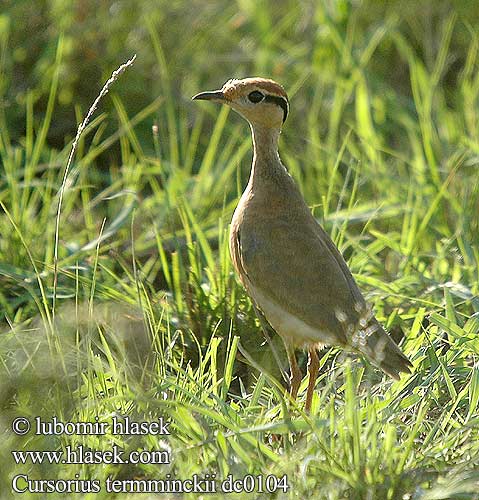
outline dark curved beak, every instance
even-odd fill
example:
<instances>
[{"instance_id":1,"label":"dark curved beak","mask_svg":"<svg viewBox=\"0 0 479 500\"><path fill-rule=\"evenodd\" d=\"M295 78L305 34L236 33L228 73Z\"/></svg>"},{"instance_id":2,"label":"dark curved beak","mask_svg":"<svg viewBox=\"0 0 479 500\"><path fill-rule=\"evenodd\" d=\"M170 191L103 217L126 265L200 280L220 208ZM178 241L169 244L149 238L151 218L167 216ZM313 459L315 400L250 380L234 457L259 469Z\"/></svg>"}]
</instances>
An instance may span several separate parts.
<instances>
[{"instance_id":1,"label":"dark curved beak","mask_svg":"<svg viewBox=\"0 0 479 500\"><path fill-rule=\"evenodd\" d=\"M192 97L192 100L205 100L220 101L224 101L225 97L222 91L220 90L216 90L218 91L208 91L199 93Z\"/></svg>"}]
</instances>

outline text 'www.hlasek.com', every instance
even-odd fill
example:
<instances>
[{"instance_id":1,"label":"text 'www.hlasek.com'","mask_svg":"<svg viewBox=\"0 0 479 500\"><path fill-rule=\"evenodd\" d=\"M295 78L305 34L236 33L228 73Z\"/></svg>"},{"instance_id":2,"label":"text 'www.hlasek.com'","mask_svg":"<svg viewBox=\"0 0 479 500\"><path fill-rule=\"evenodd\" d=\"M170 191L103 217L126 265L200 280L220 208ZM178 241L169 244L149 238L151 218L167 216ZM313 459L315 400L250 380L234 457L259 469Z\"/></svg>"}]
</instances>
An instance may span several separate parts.
<instances>
[{"instance_id":1,"label":"text 'www.hlasek.com'","mask_svg":"<svg viewBox=\"0 0 479 500\"><path fill-rule=\"evenodd\" d=\"M40 436L79 436L78 440L86 436L97 436L100 443L102 437L108 443L108 447L103 446L99 449L92 449L81 444L67 445L61 449L49 450L13 450L11 454L17 467L25 466L27 471L33 465L55 465L59 466L81 464L87 465L102 464L122 465L127 464L135 465L142 464L158 465L161 473L161 466L168 467L169 472L158 477L146 477L127 479L116 479L112 473L105 480L84 478L77 473L70 477L56 479L29 477L27 472L15 471L12 477L12 492L17 494L28 493L98 493L103 491L109 493L154 493L158 494L191 493L271 493L288 491L289 487L286 475L279 477L272 475L247 475L236 479L231 473L221 479L213 472L193 475L187 478L177 478L171 470L172 452L167 440L170 435L170 422L162 417L152 421L134 421L127 417L114 417L107 421L99 421L97 417L94 422L64 422L55 417L44 421L39 417L28 419L24 417L18 417L12 421L12 431L19 436L35 435ZM132 449L127 451L114 442L123 436L148 436L160 436L159 449Z\"/></svg>"}]
</instances>

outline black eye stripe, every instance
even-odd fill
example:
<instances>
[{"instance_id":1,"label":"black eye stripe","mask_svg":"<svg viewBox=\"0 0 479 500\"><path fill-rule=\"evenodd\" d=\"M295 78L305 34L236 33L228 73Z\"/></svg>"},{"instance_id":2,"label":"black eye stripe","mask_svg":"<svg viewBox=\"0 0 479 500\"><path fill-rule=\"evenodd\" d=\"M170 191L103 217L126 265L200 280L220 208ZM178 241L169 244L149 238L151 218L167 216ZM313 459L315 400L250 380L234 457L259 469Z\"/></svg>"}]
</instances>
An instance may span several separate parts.
<instances>
[{"instance_id":1,"label":"black eye stripe","mask_svg":"<svg viewBox=\"0 0 479 500\"><path fill-rule=\"evenodd\" d=\"M265 96L262 92L256 90L249 93L248 96L249 101L256 104L262 101L272 103L281 107L283 111L283 124L286 119L288 114L289 108L287 99L280 96L270 95L266 94Z\"/></svg>"},{"instance_id":2,"label":"black eye stripe","mask_svg":"<svg viewBox=\"0 0 479 500\"><path fill-rule=\"evenodd\" d=\"M258 103L262 101L265 97L261 92L257 91L252 91L252 92L248 94L248 99L253 103Z\"/></svg>"},{"instance_id":3,"label":"black eye stripe","mask_svg":"<svg viewBox=\"0 0 479 500\"><path fill-rule=\"evenodd\" d=\"M286 119L288 114L289 107L288 105L288 101L284 98L279 96L271 95L266 95L264 99L265 102L268 102L273 103L281 107L283 111L283 124Z\"/></svg>"}]
</instances>

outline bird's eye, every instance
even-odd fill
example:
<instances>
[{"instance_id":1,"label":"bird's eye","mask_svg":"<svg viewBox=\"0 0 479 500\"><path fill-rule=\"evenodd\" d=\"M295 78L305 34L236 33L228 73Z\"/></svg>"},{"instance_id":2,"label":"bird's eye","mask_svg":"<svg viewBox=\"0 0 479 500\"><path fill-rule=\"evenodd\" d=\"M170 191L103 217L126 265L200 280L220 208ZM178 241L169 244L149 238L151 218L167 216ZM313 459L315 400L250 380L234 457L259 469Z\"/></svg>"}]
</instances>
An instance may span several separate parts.
<instances>
[{"instance_id":1,"label":"bird's eye","mask_svg":"<svg viewBox=\"0 0 479 500\"><path fill-rule=\"evenodd\" d=\"M257 103L261 102L264 98L265 97L261 92L257 91L251 91L253 92L249 93L248 98L252 103Z\"/></svg>"}]
</instances>

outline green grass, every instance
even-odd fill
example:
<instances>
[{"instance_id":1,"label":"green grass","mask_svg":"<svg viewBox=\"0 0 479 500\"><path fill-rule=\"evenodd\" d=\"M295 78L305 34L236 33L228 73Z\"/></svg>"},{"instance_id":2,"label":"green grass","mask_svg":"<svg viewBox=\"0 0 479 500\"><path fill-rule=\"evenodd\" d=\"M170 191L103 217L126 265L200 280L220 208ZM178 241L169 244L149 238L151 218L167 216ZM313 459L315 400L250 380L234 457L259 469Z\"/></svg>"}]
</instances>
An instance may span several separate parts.
<instances>
[{"instance_id":1,"label":"green grass","mask_svg":"<svg viewBox=\"0 0 479 500\"><path fill-rule=\"evenodd\" d=\"M288 476L289 491L277 491L275 498L352 499L479 499L479 52L479 33L471 26L466 2L448 10L429 4L432 34L426 42L418 35L422 11L400 2L389 10L374 2L354 7L347 2L311 4L305 11L295 2L282 4L280 16L268 2L198 6L201 22L192 24L187 4L170 8L161 20L143 13L148 3L138 1L143 16L135 50L138 60L113 86L82 135L65 187L59 222L57 281L55 286L55 223L61 186L75 129L68 121L58 123L73 76L69 73L75 36L68 25L63 36L50 38L42 59L49 71L13 100L19 49L15 47L15 25L0 16L0 312L0 422L4 443L0 450L0 497L10 498L12 476L26 474L33 479L99 479L104 491L83 498L107 498L103 487L108 476L123 480L216 474L218 482L229 476ZM389 380L363 360L329 348L321 352L321 367L310 416L302 411L307 380L303 381L297 406L288 405L281 373L287 366L281 342L274 336L273 347L265 342L249 300L233 272L228 249L228 223L248 176L251 146L247 124L228 110L189 102L194 92L220 86L227 77L253 75L273 76L288 89L292 109L281 138L280 153L313 210L343 252L357 280L380 319L413 362L414 373L398 382ZM15 436L10 427L15 417L107 422L124 414L134 421L170 420L171 436ZM10 450L65 450L68 445L108 451L115 444L125 450L168 450L172 464L105 465L15 464ZM220 41L232 55L238 44L249 58L208 62L208 41ZM84 93L76 100L72 93L77 127L88 110ZM131 94L153 80L144 70L155 73L152 99L145 87L138 110ZM112 69L104 65L102 78L92 84L97 94ZM54 146L59 124L65 126L64 147ZM228 498L270 498L270 493L228 495ZM173 34L192 28L188 41ZM118 55L114 68L133 54Z\"/></svg>"}]
</instances>

